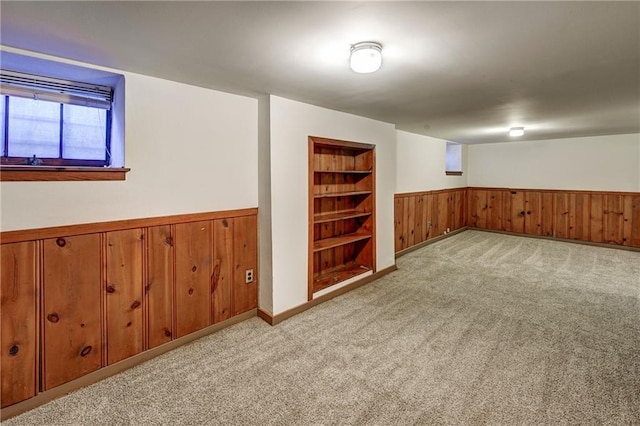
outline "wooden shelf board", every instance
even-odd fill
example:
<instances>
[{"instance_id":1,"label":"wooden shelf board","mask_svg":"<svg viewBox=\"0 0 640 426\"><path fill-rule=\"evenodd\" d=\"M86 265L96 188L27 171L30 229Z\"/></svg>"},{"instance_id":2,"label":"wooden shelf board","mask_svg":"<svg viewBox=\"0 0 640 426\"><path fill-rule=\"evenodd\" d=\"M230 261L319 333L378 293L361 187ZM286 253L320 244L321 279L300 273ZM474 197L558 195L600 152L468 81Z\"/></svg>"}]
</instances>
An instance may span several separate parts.
<instances>
[{"instance_id":1,"label":"wooden shelf board","mask_svg":"<svg viewBox=\"0 0 640 426\"><path fill-rule=\"evenodd\" d=\"M314 293L339 283L343 281L372 270L371 266L367 266L356 263L348 263L350 264L343 265L333 270L326 272L321 275L314 277L313 282L313 291Z\"/></svg>"},{"instance_id":2,"label":"wooden shelf board","mask_svg":"<svg viewBox=\"0 0 640 426\"><path fill-rule=\"evenodd\" d=\"M353 210L348 210L326 213L314 214L314 224L329 222L360 217L369 216L373 213L360 211L352 209Z\"/></svg>"},{"instance_id":3,"label":"wooden shelf board","mask_svg":"<svg viewBox=\"0 0 640 426\"><path fill-rule=\"evenodd\" d=\"M326 173L345 174L371 174L373 170L314 170L314 173Z\"/></svg>"},{"instance_id":4,"label":"wooden shelf board","mask_svg":"<svg viewBox=\"0 0 640 426\"><path fill-rule=\"evenodd\" d=\"M364 195L368 195L372 193L372 191L351 191L347 192L328 193L320 194L314 194L314 198L325 198L338 197L347 196Z\"/></svg>"},{"instance_id":5,"label":"wooden shelf board","mask_svg":"<svg viewBox=\"0 0 640 426\"><path fill-rule=\"evenodd\" d=\"M371 238L373 236L368 233L352 233L350 234L346 234L336 237L327 238L320 240L314 242L313 247L313 251L316 252L344 245Z\"/></svg>"}]
</instances>

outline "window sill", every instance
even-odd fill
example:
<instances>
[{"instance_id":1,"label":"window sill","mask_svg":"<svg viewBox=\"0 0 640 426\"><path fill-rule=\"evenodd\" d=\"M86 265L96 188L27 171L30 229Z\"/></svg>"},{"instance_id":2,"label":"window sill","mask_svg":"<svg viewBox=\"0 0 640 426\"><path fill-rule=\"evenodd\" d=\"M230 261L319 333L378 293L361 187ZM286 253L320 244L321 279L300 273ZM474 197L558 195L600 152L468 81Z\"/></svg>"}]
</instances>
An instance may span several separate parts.
<instances>
[{"instance_id":1,"label":"window sill","mask_svg":"<svg viewBox=\"0 0 640 426\"><path fill-rule=\"evenodd\" d=\"M6 166L0 166L0 181L6 182L11 181L123 181L126 177L126 173L131 170L128 168L86 167L39 166Z\"/></svg>"},{"instance_id":2,"label":"window sill","mask_svg":"<svg viewBox=\"0 0 640 426\"><path fill-rule=\"evenodd\" d=\"M463 172L461 171L447 171L444 173L448 176L462 176L463 174Z\"/></svg>"}]
</instances>

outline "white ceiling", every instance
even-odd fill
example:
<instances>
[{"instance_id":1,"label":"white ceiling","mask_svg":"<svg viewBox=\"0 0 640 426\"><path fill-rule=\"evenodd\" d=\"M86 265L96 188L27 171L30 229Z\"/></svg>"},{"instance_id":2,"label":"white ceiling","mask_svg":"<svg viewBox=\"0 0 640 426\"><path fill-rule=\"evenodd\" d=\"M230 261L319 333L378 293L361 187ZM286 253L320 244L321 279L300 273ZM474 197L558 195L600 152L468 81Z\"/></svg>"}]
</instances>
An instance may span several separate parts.
<instances>
[{"instance_id":1,"label":"white ceiling","mask_svg":"<svg viewBox=\"0 0 640 426\"><path fill-rule=\"evenodd\" d=\"M394 123L398 129L464 143L508 141L507 131L510 126L525 126L528 140L640 132L640 2L184 2L94 2L0 2L0 42L4 45L216 89L253 96L267 93ZM383 66L377 73L366 75L354 74L348 67L349 45L361 41L377 41L383 45Z\"/></svg>"}]
</instances>

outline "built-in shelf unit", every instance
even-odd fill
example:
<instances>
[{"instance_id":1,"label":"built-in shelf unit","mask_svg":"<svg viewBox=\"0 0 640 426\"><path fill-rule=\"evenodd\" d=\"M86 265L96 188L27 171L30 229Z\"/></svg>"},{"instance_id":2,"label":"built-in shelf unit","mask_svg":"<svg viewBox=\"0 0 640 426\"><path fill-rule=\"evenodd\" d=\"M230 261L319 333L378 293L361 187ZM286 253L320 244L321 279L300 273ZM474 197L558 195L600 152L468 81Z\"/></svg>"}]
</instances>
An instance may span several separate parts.
<instances>
[{"instance_id":1,"label":"built-in shelf unit","mask_svg":"<svg viewBox=\"0 0 640 426\"><path fill-rule=\"evenodd\" d=\"M309 136L309 300L313 299L313 294L346 280L364 273L375 270L375 145L329 139Z\"/></svg>"}]
</instances>

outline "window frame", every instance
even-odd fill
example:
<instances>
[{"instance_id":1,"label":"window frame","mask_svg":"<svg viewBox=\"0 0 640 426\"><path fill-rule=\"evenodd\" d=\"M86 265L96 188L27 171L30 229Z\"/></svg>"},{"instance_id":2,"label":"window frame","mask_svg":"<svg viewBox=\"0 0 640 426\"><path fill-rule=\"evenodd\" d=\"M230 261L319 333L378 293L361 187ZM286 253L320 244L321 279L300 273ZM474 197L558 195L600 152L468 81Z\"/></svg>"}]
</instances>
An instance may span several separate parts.
<instances>
[{"instance_id":1,"label":"window frame","mask_svg":"<svg viewBox=\"0 0 640 426\"><path fill-rule=\"evenodd\" d=\"M4 123L3 148L5 155L0 156L0 165L54 166L85 167L107 167L111 165L111 110L106 110L105 139L105 160L71 159L62 157L64 140L64 103L57 103L60 108L58 128L59 128L58 147L59 156L57 158L49 157L32 157L10 156L9 151L10 142L9 138L10 132L9 120L11 95L0 94L3 98L4 106Z\"/></svg>"},{"instance_id":2,"label":"window frame","mask_svg":"<svg viewBox=\"0 0 640 426\"><path fill-rule=\"evenodd\" d=\"M4 156L0 155L0 182L33 181L97 181L126 180L126 175L131 169L124 166L124 114L125 76L114 72L11 52L0 48L0 58L4 72L12 74L29 74L37 78L33 82L44 80L45 85L53 80L54 86L59 81L72 84L71 91L58 92L69 98L58 101L54 90L53 94L38 91L38 97L59 104L69 104L93 106L107 110L108 123L106 127L104 160L70 159L58 158L36 158L36 164L28 164L31 159L23 157L9 157L8 146L5 146ZM18 92L9 92L0 94L2 101L11 97L23 97L24 90L29 90L29 81L23 90L18 87ZM87 88L98 96L94 102L93 97L83 98L81 93L74 90ZM110 95L99 89L111 89L110 98L100 98L98 94ZM30 87L40 87L36 84ZM10 142L5 136L9 146Z\"/></svg>"},{"instance_id":3,"label":"window frame","mask_svg":"<svg viewBox=\"0 0 640 426\"><path fill-rule=\"evenodd\" d=\"M446 141L445 152L445 176L463 176L463 155L462 144L456 143L457 142ZM449 153L449 146L458 146L459 150L460 170L448 170L447 154Z\"/></svg>"}]
</instances>

